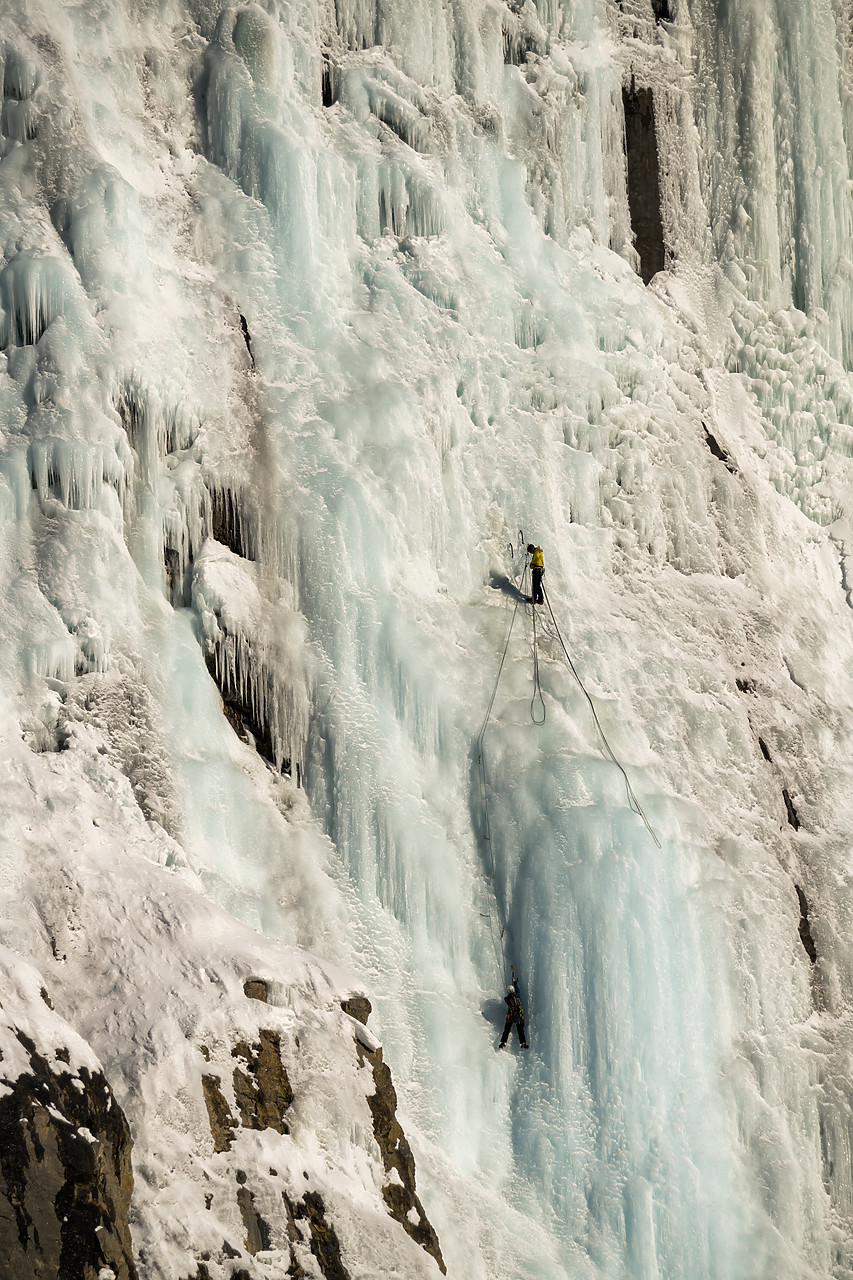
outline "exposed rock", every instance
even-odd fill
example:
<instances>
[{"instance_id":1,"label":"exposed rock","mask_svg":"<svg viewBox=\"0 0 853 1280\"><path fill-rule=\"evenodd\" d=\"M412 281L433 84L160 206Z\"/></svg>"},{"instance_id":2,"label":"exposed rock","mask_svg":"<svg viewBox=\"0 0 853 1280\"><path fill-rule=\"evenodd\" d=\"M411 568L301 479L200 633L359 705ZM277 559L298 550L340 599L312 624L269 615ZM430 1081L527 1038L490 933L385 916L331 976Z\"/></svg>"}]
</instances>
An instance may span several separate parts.
<instances>
[{"instance_id":1,"label":"exposed rock","mask_svg":"<svg viewBox=\"0 0 853 1280\"><path fill-rule=\"evenodd\" d=\"M233 1074L234 1092L242 1123L245 1127L260 1130L271 1128L282 1134L290 1132L283 1115L293 1100L293 1092L285 1069L281 1060L279 1034L268 1030L259 1030L259 1044L250 1047L244 1042L237 1042L231 1056L245 1060L247 1070L236 1067Z\"/></svg>"},{"instance_id":2,"label":"exposed rock","mask_svg":"<svg viewBox=\"0 0 853 1280\"><path fill-rule=\"evenodd\" d=\"M19 1030L14 1033L28 1056L29 1069L8 1083L0 1103L0 1271L13 1280L97 1280L102 1269L111 1268L116 1280L136 1280L128 1216L133 1183L130 1156L132 1142L128 1124L103 1074L81 1067L78 1073L59 1069L38 1052L32 1040Z\"/></svg>"},{"instance_id":3,"label":"exposed rock","mask_svg":"<svg viewBox=\"0 0 853 1280\"><path fill-rule=\"evenodd\" d=\"M665 251L661 212L658 149L656 130L654 95L651 88L638 86L632 81L630 85L623 87L628 196L631 222L639 257L642 280L647 284L665 265Z\"/></svg>"},{"instance_id":4,"label":"exposed rock","mask_svg":"<svg viewBox=\"0 0 853 1280\"><path fill-rule=\"evenodd\" d=\"M293 1215L299 1219L307 1219L311 1235L311 1251L317 1261L325 1280L350 1280L350 1273L342 1262L339 1242L334 1227L326 1219L324 1201L318 1192L307 1191L301 1202L292 1207ZM300 1270L293 1275L305 1274L297 1262Z\"/></svg>"},{"instance_id":5,"label":"exposed rock","mask_svg":"<svg viewBox=\"0 0 853 1280\"><path fill-rule=\"evenodd\" d=\"M228 1151L232 1145L237 1123L220 1088L221 1080L216 1076L207 1074L202 1076L202 1087L208 1114L211 1133L213 1138L215 1152Z\"/></svg>"},{"instance_id":6,"label":"exposed rock","mask_svg":"<svg viewBox=\"0 0 853 1280\"><path fill-rule=\"evenodd\" d=\"M251 336L246 318L240 311L239 314L239 319L244 342L251 361L251 368L255 369L255 360L252 347Z\"/></svg>"},{"instance_id":7,"label":"exposed rock","mask_svg":"<svg viewBox=\"0 0 853 1280\"><path fill-rule=\"evenodd\" d=\"M291 1280L305 1280L306 1273L291 1248L290 1263L286 1275Z\"/></svg>"},{"instance_id":8,"label":"exposed rock","mask_svg":"<svg viewBox=\"0 0 853 1280\"><path fill-rule=\"evenodd\" d=\"M271 1246L272 1235L269 1226L259 1214L254 1206L254 1197L246 1186L240 1186L237 1193L237 1199L246 1232L245 1246L249 1254L253 1256L262 1250L268 1250Z\"/></svg>"},{"instance_id":9,"label":"exposed rock","mask_svg":"<svg viewBox=\"0 0 853 1280\"><path fill-rule=\"evenodd\" d=\"M797 894L800 909L799 934L802 944L812 964L816 963L817 953L810 926L808 904L804 893L800 886L795 884L795 890Z\"/></svg>"},{"instance_id":10,"label":"exposed rock","mask_svg":"<svg viewBox=\"0 0 853 1280\"><path fill-rule=\"evenodd\" d=\"M247 998L257 1000L265 1003L269 1003L269 996L268 983L263 979L253 978L244 981L243 990Z\"/></svg>"},{"instance_id":11,"label":"exposed rock","mask_svg":"<svg viewBox=\"0 0 853 1280\"><path fill-rule=\"evenodd\" d=\"M288 1195L286 1191L282 1191L282 1196L286 1211L288 1236L291 1242L297 1241L302 1242L304 1238L303 1234L296 1222L296 1214L293 1203Z\"/></svg>"},{"instance_id":12,"label":"exposed rock","mask_svg":"<svg viewBox=\"0 0 853 1280\"><path fill-rule=\"evenodd\" d=\"M332 106L337 99L337 68L328 50L323 50L321 89L321 95L322 105L327 108Z\"/></svg>"},{"instance_id":13,"label":"exposed rock","mask_svg":"<svg viewBox=\"0 0 853 1280\"><path fill-rule=\"evenodd\" d=\"M384 1167L390 1179L382 1189L388 1211L414 1241L420 1245L434 1258L443 1275L446 1271L437 1235L426 1215L416 1191L414 1158L404 1133L396 1117L397 1099L390 1070L384 1062L381 1047L371 1052L356 1040L356 1046L360 1062L368 1061L372 1069L376 1092L367 1099L373 1118L374 1135L382 1153Z\"/></svg>"},{"instance_id":14,"label":"exposed rock","mask_svg":"<svg viewBox=\"0 0 853 1280\"><path fill-rule=\"evenodd\" d=\"M215 653L211 652L205 655L205 660L209 673L219 687L223 702L223 713L239 738L243 741L251 740L258 753L267 761L274 763L276 758L269 727L258 719L253 710L242 694L241 685L234 679L230 679L227 669L222 673L218 670ZM283 766L283 771L288 772L290 768L290 761L286 760Z\"/></svg>"},{"instance_id":15,"label":"exposed rock","mask_svg":"<svg viewBox=\"0 0 853 1280\"><path fill-rule=\"evenodd\" d=\"M799 830L801 824L797 812L787 788L783 788L783 799L785 804L786 810L787 821L795 830Z\"/></svg>"},{"instance_id":16,"label":"exposed rock","mask_svg":"<svg viewBox=\"0 0 853 1280\"><path fill-rule=\"evenodd\" d=\"M345 1013L354 1018L366 1026L370 1015L372 1011L372 1006L370 1000L365 995L353 995L346 999L341 1001L341 1007Z\"/></svg>"},{"instance_id":17,"label":"exposed rock","mask_svg":"<svg viewBox=\"0 0 853 1280\"><path fill-rule=\"evenodd\" d=\"M732 474L737 474L737 469L730 456L727 452L720 444L704 423L703 424L706 444L713 456L723 463Z\"/></svg>"},{"instance_id":18,"label":"exposed rock","mask_svg":"<svg viewBox=\"0 0 853 1280\"><path fill-rule=\"evenodd\" d=\"M286 1191L282 1191L282 1196L287 1218L287 1231L290 1244L290 1258L289 1265L286 1275L292 1280L305 1280L305 1271L296 1255L293 1246L295 1242L304 1242L304 1236L297 1224L294 1205Z\"/></svg>"},{"instance_id":19,"label":"exposed rock","mask_svg":"<svg viewBox=\"0 0 853 1280\"><path fill-rule=\"evenodd\" d=\"M245 1234L239 1242L244 1252L240 1254L234 1232L221 1249L237 1268L245 1267L245 1257L281 1250L274 1242L284 1228L289 1244L283 1246L279 1274L293 1280L305 1280L319 1271L326 1280L349 1280L350 1274L342 1258L340 1240L329 1218L323 1193L315 1189L294 1193L293 1185L280 1189L282 1214L276 1213L269 1195L271 1184L249 1189L254 1176L245 1154L238 1167L231 1165L231 1175L237 1182L236 1200ZM231 1058L239 1060L233 1071L234 1115L222 1090L222 1074L201 1076L216 1151L228 1151L238 1142L240 1128L290 1133L285 1118L294 1096L282 1057L280 1032L259 1027L256 1037L238 1041L230 1048ZM366 1026L372 1008L366 996L357 994L340 1001L342 1009L354 1020L359 1068L369 1059L376 1091L368 1101L387 1179L381 1193L390 1214L414 1241L429 1252L444 1274L445 1270L438 1240L416 1193L414 1159L396 1116L396 1094L380 1048ZM261 1000L270 993L266 979L248 978L242 987L246 997ZM278 1177L277 1169L269 1168L270 1178ZM221 1068L221 1058L208 1052ZM308 1249L316 1262L308 1261Z\"/></svg>"}]
</instances>

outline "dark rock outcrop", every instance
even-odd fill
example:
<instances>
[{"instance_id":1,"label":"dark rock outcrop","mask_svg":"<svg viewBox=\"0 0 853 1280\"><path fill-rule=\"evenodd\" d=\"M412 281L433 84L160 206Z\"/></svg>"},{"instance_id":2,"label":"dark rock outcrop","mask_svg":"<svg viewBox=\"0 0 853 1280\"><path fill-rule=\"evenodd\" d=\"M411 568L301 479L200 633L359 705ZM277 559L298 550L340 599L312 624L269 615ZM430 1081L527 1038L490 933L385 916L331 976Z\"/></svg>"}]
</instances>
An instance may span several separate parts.
<instances>
[{"instance_id":1,"label":"dark rock outcrop","mask_svg":"<svg viewBox=\"0 0 853 1280\"><path fill-rule=\"evenodd\" d=\"M665 251L661 210L659 166L654 97L651 88L637 86L633 83L623 88L628 195L631 223L640 262L641 277L646 285L665 265Z\"/></svg>"},{"instance_id":2,"label":"dark rock outcrop","mask_svg":"<svg viewBox=\"0 0 853 1280\"><path fill-rule=\"evenodd\" d=\"M716 438L710 431L707 426L703 422L703 427L706 444L713 456L724 464L731 474L737 474L737 468L726 450L721 446Z\"/></svg>"},{"instance_id":3,"label":"dark rock outcrop","mask_svg":"<svg viewBox=\"0 0 853 1280\"><path fill-rule=\"evenodd\" d=\"M211 503L211 534L213 538L239 556L251 560L257 559L254 533L255 525L248 499L245 494L226 485L211 483L209 487Z\"/></svg>"},{"instance_id":4,"label":"dark rock outcrop","mask_svg":"<svg viewBox=\"0 0 853 1280\"><path fill-rule=\"evenodd\" d=\"M218 1152L230 1150L239 1122L244 1128L259 1130L270 1128L284 1135L290 1131L284 1115L293 1100L293 1092L281 1058L280 1036L276 1033L262 1028L258 1034L258 1041L252 1045L240 1040L231 1051L231 1056L243 1063L233 1069L234 1096L240 1118L236 1120L222 1091L220 1075L204 1074L201 1081L214 1148Z\"/></svg>"},{"instance_id":5,"label":"dark rock outcrop","mask_svg":"<svg viewBox=\"0 0 853 1280\"><path fill-rule=\"evenodd\" d=\"M311 1238L310 1248L325 1280L350 1280L350 1274L342 1261L338 1237L332 1224L327 1220L324 1202L319 1192L307 1191L301 1201L294 1203L285 1193L284 1198L287 1211L291 1239L303 1240L304 1236L296 1224L298 1220L307 1220ZM304 1269L293 1254L287 1275L304 1276Z\"/></svg>"},{"instance_id":6,"label":"dark rock outcrop","mask_svg":"<svg viewBox=\"0 0 853 1280\"><path fill-rule=\"evenodd\" d=\"M229 1150L233 1142L237 1123L221 1090L221 1079L211 1074L206 1074L202 1076L203 1094L208 1114L209 1124L214 1143L214 1148L217 1153Z\"/></svg>"},{"instance_id":7,"label":"dark rock outcrop","mask_svg":"<svg viewBox=\"0 0 853 1280\"><path fill-rule=\"evenodd\" d=\"M268 1178L252 1165L253 1144L240 1141L243 1130L270 1130L289 1136L288 1110L294 1100L279 1032L261 1027L235 1042L220 1044L216 1050L201 1045L202 1055L211 1066L200 1078L216 1152L231 1152L230 1175L237 1179L236 1202L244 1232L240 1245L250 1257L281 1250L287 1270L278 1273L295 1280L303 1280L319 1271L326 1280L350 1280L325 1190L310 1185L295 1187L289 1179L274 1197L270 1179L280 1177L277 1169L270 1166ZM384 1064L382 1050L366 1027L372 1008L368 997L357 992L340 1001L341 1009L360 1025L353 1027L359 1071L369 1066L375 1092L367 1100L385 1172L382 1198L391 1217L433 1258L443 1274L447 1274L439 1242L416 1191L414 1157L396 1115L397 1099L389 1068ZM270 997L270 981L250 976L243 984L244 996L265 1005ZM236 1234L223 1244L221 1258L240 1266ZM234 1191L222 1186L216 1194L227 1201ZM277 1243L284 1231L288 1240L283 1249ZM209 1209L214 1198L212 1193L205 1200ZM223 1199L216 1199L221 1211Z\"/></svg>"},{"instance_id":8,"label":"dark rock outcrop","mask_svg":"<svg viewBox=\"0 0 853 1280\"><path fill-rule=\"evenodd\" d=\"M811 963L815 964L817 960L817 952L811 930L809 918L809 910L807 900L801 886L794 884L800 910L800 918L798 928L800 939Z\"/></svg>"},{"instance_id":9,"label":"dark rock outcrop","mask_svg":"<svg viewBox=\"0 0 853 1280\"><path fill-rule=\"evenodd\" d=\"M265 1003L269 1003L269 988L266 980L258 978L250 978L245 981L243 985L243 991L247 998L257 1000Z\"/></svg>"},{"instance_id":10,"label":"dark rock outcrop","mask_svg":"<svg viewBox=\"0 0 853 1280\"><path fill-rule=\"evenodd\" d=\"M366 1026L370 1015L372 1011L372 1006L370 1001L367 996L358 994L341 1001L341 1007L345 1013L354 1018Z\"/></svg>"},{"instance_id":11,"label":"dark rock outcrop","mask_svg":"<svg viewBox=\"0 0 853 1280\"><path fill-rule=\"evenodd\" d=\"M0 1274L20 1280L54 1277L58 1280L97 1280L102 1269L110 1267L117 1280L137 1280L128 1219L133 1180L130 1155L132 1142L127 1121L102 1073L82 1067L77 1074L66 1067L69 1052L58 1049L50 1062L21 1030L14 1032L28 1059L27 1071L6 1083L8 1090L0 1100Z\"/></svg>"},{"instance_id":12,"label":"dark rock outcrop","mask_svg":"<svg viewBox=\"0 0 853 1280\"><path fill-rule=\"evenodd\" d=\"M245 1186L239 1186L237 1193L237 1201L246 1231L245 1247L248 1253L253 1256L262 1250L270 1250L272 1237L269 1225L260 1215L256 1209L252 1192Z\"/></svg>"},{"instance_id":13,"label":"dark rock outcrop","mask_svg":"<svg viewBox=\"0 0 853 1280\"><path fill-rule=\"evenodd\" d=\"M245 1062L245 1069L235 1068L233 1078L235 1096L243 1127L259 1130L271 1128L282 1134L290 1132L283 1115L293 1100L293 1092L281 1058L279 1034L267 1030L259 1030L259 1043L252 1046L240 1041L233 1047L232 1056Z\"/></svg>"},{"instance_id":14,"label":"dark rock outcrop","mask_svg":"<svg viewBox=\"0 0 853 1280\"><path fill-rule=\"evenodd\" d=\"M396 1116L397 1097L390 1070L384 1062L381 1046L371 1051L356 1039L356 1047L360 1063L368 1062L372 1069L375 1091L367 1100L372 1114L374 1135L379 1146L388 1180L381 1190L390 1215L401 1225L408 1235L434 1258L443 1275L446 1271L437 1234L428 1219L416 1191L414 1158L403 1130ZM366 997L357 996L341 1002L343 1010L366 1025L371 1007Z\"/></svg>"},{"instance_id":15,"label":"dark rock outcrop","mask_svg":"<svg viewBox=\"0 0 853 1280\"><path fill-rule=\"evenodd\" d=\"M787 787L783 787L782 794L785 805L788 824L795 830L799 830L801 823L795 806L794 805Z\"/></svg>"}]
</instances>

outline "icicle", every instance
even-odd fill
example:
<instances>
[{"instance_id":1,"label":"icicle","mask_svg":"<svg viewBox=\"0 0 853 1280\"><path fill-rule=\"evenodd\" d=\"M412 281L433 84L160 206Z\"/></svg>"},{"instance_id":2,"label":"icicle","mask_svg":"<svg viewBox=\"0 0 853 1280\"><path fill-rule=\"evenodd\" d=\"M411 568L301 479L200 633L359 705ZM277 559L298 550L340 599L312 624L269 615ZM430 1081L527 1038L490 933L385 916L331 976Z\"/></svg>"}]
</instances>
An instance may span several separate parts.
<instances>
[{"instance_id":1,"label":"icicle","mask_svg":"<svg viewBox=\"0 0 853 1280\"><path fill-rule=\"evenodd\" d=\"M29 450L22 448L18 448L0 460L0 473L3 479L3 503L4 519L19 521L23 519L28 508L32 489L32 478L28 458Z\"/></svg>"},{"instance_id":2,"label":"icicle","mask_svg":"<svg viewBox=\"0 0 853 1280\"><path fill-rule=\"evenodd\" d=\"M30 668L32 673L44 679L51 679L66 683L73 679L76 673L78 652L77 643L73 636L68 635L48 641L33 646L30 652Z\"/></svg>"},{"instance_id":3,"label":"icicle","mask_svg":"<svg viewBox=\"0 0 853 1280\"><path fill-rule=\"evenodd\" d=\"M39 78L38 66L34 61L18 52L7 48L4 56L2 90L4 98L19 101L25 101L35 93Z\"/></svg>"},{"instance_id":4,"label":"icicle","mask_svg":"<svg viewBox=\"0 0 853 1280\"><path fill-rule=\"evenodd\" d=\"M212 519L210 495L202 482L197 466L189 460L168 472L166 480L171 487L171 503L164 511L162 532L164 561L170 600L177 607L189 605L191 596L190 572L194 558L211 529Z\"/></svg>"},{"instance_id":5,"label":"icicle","mask_svg":"<svg viewBox=\"0 0 853 1280\"><path fill-rule=\"evenodd\" d=\"M243 726L258 740L259 749L268 755L280 771L304 760L311 692L307 669L303 619L281 603L273 605L259 595L252 567L221 545L208 540L194 565L192 599L201 622L203 639L210 666L227 704L231 703Z\"/></svg>"},{"instance_id":6,"label":"icicle","mask_svg":"<svg viewBox=\"0 0 853 1280\"><path fill-rule=\"evenodd\" d=\"M335 11L338 31L347 48L353 50L368 49L382 43L379 10L377 0L335 0Z\"/></svg>"},{"instance_id":7,"label":"icicle","mask_svg":"<svg viewBox=\"0 0 853 1280\"><path fill-rule=\"evenodd\" d=\"M509 9L502 12L502 26L504 62L510 65L518 66L524 63L529 53L534 53L544 57L548 49L548 34L536 18L535 12L526 7L520 14Z\"/></svg>"},{"instance_id":8,"label":"icicle","mask_svg":"<svg viewBox=\"0 0 853 1280\"><path fill-rule=\"evenodd\" d=\"M178 453L191 447L197 437L200 425L197 415L181 404L165 404L150 387L144 385L135 373L122 380L113 395L113 402L126 433L129 445L138 453L142 469L142 479L151 484L159 460L168 455Z\"/></svg>"},{"instance_id":9,"label":"icicle","mask_svg":"<svg viewBox=\"0 0 853 1280\"><path fill-rule=\"evenodd\" d=\"M258 560L259 536L257 511L247 489L237 489L218 480L208 481L211 507L210 534L216 541L226 546L237 555L250 560Z\"/></svg>"},{"instance_id":10,"label":"icicle","mask_svg":"<svg viewBox=\"0 0 853 1280\"><path fill-rule=\"evenodd\" d=\"M394 70L384 67L356 65L347 68L338 75L336 98L358 118L364 118L369 111L392 130L406 145L417 151L426 153L437 149L429 113L431 104L421 88Z\"/></svg>"},{"instance_id":11,"label":"icicle","mask_svg":"<svg viewBox=\"0 0 853 1280\"><path fill-rule=\"evenodd\" d=\"M383 161L378 167L379 234L389 231L397 237L414 236L432 236L440 234L444 226L443 215L437 198L424 179L417 175L404 173L398 165L390 161Z\"/></svg>"},{"instance_id":12,"label":"icicle","mask_svg":"<svg viewBox=\"0 0 853 1280\"><path fill-rule=\"evenodd\" d=\"M35 250L25 250L18 253L0 274L0 303L5 314L0 317L0 348L28 346L37 343L52 320L62 313L65 305L67 286L65 265L57 259Z\"/></svg>"},{"instance_id":13,"label":"icicle","mask_svg":"<svg viewBox=\"0 0 853 1280\"><path fill-rule=\"evenodd\" d=\"M19 101L9 98L3 104L0 114L0 132L4 137L22 143L35 139L38 135L38 119L39 113L35 103L29 100L25 101Z\"/></svg>"},{"instance_id":14,"label":"icicle","mask_svg":"<svg viewBox=\"0 0 853 1280\"><path fill-rule=\"evenodd\" d=\"M523 349L535 348L544 340L544 333L541 319L537 316L532 304L528 300L519 309L515 318L515 339L516 345Z\"/></svg>"},{"instance_id":15,"label":"icicle","mask_svg":"<svg viewBox=\"0 0 853 1280\"><path fill-rule=\"evenodd\" d=\"M37 490L41 502L50 497L57 498L68 508L78 510L91 509L99 506L103 484L114 488L123 506L128 492L128 465L133 461L128 457L122 457L120 447L105 445L93 445L83 442L48 437L32 442L29 447L29 471L32 488Z\"/></svg>"}]
</instances>

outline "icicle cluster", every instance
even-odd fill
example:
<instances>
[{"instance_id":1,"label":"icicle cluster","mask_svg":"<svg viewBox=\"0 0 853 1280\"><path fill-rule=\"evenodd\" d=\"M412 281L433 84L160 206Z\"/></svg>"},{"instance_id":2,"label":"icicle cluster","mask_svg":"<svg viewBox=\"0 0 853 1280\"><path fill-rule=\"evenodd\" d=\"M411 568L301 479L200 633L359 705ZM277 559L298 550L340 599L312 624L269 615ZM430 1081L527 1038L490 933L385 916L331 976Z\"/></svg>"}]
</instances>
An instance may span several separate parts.
<instances>
[{"instance_id":1,"label":"icicle cluster","mask_svg":"<svg viewBox=\"0 0 853 1280\"><path fill-rule=\"evenodd\" d=\"M262 598L257 585L259 570L217 542L209 539L194 563L192 601L200 619L204 644L212 659L215 676L226 700L233 700L245 715L250 733L268 738L275 767L296 777L304 765L311 699L308 654L303 620L282 600L274 603Z\"/></svg>"}]
</instances>

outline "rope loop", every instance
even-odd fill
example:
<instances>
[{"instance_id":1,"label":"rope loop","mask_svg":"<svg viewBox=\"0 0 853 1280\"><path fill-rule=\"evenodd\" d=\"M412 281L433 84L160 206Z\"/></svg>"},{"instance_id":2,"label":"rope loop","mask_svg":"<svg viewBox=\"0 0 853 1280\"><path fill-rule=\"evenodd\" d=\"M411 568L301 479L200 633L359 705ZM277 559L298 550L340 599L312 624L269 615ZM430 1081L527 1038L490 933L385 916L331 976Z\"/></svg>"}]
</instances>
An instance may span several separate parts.
<instances>
[{"instance_id":1,"label":"rope loop","mask_svg":"<svg viewBox=\"0 0 853 1280\"><path fill-rule=\"evenodd\" d=\"M540 726L545 723L546 715L546 709L540 683L538 644L536 629L536 603L531 603L533 638L533 675L534 691L530 705L530 711L531 719L535 725ZM541 707L541 719L538 713Z\"/></svg>"}]
</instances>

